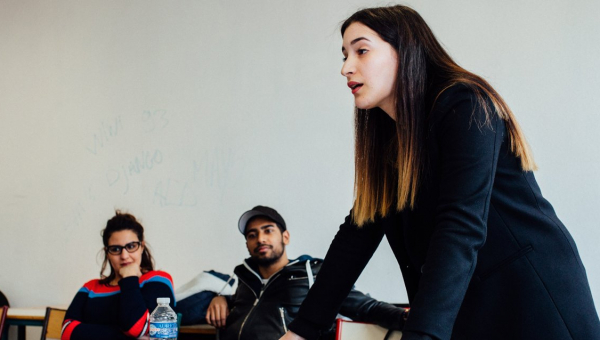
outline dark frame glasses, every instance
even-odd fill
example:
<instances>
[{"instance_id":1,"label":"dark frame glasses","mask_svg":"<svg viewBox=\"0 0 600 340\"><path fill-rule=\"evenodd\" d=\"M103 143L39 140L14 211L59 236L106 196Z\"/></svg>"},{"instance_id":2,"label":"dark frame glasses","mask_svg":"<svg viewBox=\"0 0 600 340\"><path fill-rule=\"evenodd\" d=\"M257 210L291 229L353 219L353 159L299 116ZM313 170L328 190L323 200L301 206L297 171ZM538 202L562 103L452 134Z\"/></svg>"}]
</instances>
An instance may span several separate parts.
<instances>
[{"instance_id":1,"label":"dark frame glasses","mask_svg":"<svg viewBox=\"0 0 600 340\"><path fill-rule=\"evenodd\" d=\"M123 249L127 250L128 253L132 253L138 250L142 242L138 241L134 241L127 244L123 246L117 245L110 245L106 247L106 250L109 254L114 255L119 255L122 253Z\"/></svg>"}]
</instances>

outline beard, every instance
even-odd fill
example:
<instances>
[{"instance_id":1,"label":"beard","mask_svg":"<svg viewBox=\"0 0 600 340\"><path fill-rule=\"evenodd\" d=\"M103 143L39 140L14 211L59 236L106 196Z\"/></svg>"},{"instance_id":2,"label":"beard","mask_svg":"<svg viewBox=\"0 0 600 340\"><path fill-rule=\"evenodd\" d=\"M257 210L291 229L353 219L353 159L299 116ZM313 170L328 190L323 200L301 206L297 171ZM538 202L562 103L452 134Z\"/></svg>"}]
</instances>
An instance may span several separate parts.
<instances>
[{"instance_id":1,"label":"beard","mask_svg":"<svg viewBox=\"0 0 600 340\"><path fill-rule=\"evenodd\" d=\"M252 255L252 258L257 262L258 266L264 267L268 267L277 262L283 255L285 246L283 242L282 242L280 247L281 248L277 249L276 248L271 246L272 252L270 256L263 257L259 257L255 251Z\"/></svg>"}]
</instances>

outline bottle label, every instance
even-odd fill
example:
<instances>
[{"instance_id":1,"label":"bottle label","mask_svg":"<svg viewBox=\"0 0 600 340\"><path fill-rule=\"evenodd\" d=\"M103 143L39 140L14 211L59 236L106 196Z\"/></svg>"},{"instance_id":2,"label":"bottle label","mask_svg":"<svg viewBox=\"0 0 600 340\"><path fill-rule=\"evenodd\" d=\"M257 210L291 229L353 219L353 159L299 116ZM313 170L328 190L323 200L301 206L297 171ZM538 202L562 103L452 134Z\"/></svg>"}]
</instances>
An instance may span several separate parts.
<instances>
[{"instance_id":1,"label":"bottle label","mask_svg":"<svg viewBox=\"0 0 600 340\"><path fill-rule=\"evenodd\" d=\"M162 322L152 323L151 321L149 329L149 336L155 338L163 338L167 339L172 338L176 338L178 333L177 322Z\"/></svg>"}]
</instances>

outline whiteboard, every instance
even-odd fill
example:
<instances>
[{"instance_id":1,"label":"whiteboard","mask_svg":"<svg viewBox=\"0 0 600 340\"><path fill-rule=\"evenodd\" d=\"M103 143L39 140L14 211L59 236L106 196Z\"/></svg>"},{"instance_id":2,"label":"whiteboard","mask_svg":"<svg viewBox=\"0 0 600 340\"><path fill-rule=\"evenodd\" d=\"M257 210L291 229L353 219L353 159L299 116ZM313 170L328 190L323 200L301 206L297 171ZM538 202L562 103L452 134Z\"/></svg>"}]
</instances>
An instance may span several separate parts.
<instances>
[{"instance_id":1,"label":"whiteboard","mask_svg":"<svg viewBox=\"0 0 600 340\"><path fill-rule=\"evenodd\" d=\"M340 73L341 63L339 23L360 7L387 3L367 1L218 1L98 0L82 1L0 0L0 157L0 269L0 287L15 307L68 304L80 286L100 273L101 230L117 208L130 212L142 220L158 267L171 273L178 288L205 269L228 273L247 256L244 240L235 227L240 214L258 204L273 206L284 216L292 236L288 254L292 259L302 254L323 257L338 227L351 207L353 190L353 100ZM600 268L594 265L600 255L597 245L600 238L600 178L599 95L600 25L595 14L600 13L599 1L553 2L458 1L406 1L420 12L458 63L488 79L510 104L531 143L540 171L536 174L542 188L578 244L597 301L600 297ZM357 283L357 288L387 302L407 302L399 269L385 241Z\"/></svg>"}]
</instances>

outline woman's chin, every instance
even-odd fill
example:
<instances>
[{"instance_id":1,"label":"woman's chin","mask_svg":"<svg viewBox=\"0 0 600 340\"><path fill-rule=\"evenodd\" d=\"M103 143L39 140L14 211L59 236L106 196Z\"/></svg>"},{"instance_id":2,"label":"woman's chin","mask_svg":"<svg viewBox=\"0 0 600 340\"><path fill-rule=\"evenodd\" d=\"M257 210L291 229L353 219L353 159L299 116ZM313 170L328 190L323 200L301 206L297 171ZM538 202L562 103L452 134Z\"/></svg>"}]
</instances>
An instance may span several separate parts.
<instances>
[{"instance_id":1,"label":"woman's chin","mask_svg":"<svg viewBox=\"0 0 600 340\"><path fill-rule=\"evenodd\" d=\"M362 104L356 103L355 102L355 107L358 109L365 110L369 110L374 108L373 106L369 105Z\"/></svg>"},{"instance_id":2,"label":"woman's chin","mask_svg":"<svg viewBox=\"0 0 600 340\"><path fill-rule=\"evenodd\" d=\"M373 109L377 106L372 103L364 100L355 100L355 107L362 110L368 110Z\"/></svg>"}]
</instances>

